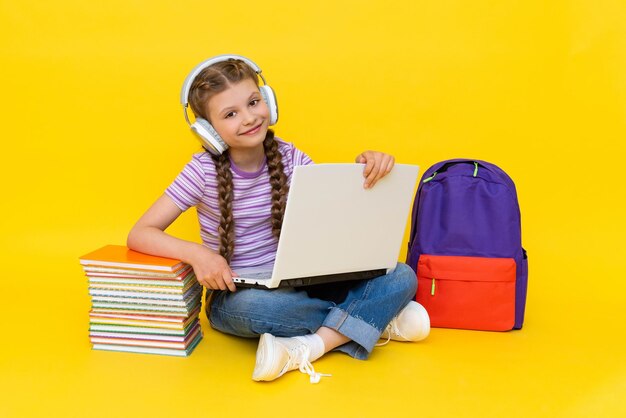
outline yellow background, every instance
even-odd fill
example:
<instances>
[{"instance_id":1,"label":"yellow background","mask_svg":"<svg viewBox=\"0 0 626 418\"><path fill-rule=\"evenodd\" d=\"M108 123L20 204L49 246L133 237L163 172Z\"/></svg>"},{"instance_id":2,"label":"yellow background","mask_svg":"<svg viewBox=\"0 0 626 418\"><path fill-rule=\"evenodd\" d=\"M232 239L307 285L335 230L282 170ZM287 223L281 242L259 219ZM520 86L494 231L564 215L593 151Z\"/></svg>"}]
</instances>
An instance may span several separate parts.
<instances>
[{"instance_id":1,"label":"yellow background","mask_svg":"<svg viewBox=\"0 0 626 418\"><path fill-rule=\"evenodd\" d=\"M2 183L0 308L2 321L0 353L0 416L116 417L121 416L452 416L515 417L626 416L626 369L624 351L626 272L624 265L624 140L626 133L626 4L616 0L543 1L325 1L69 1L0 1ZM424 343L413 344L389 343L363 363L334 352L315 363L317 370L334 374L314 387L297 371L267 385L251 382L256 342L226 336L210 330L203 317L205 337L192 356L187 359L91 351L87 335L89 300L78 257L107 243L123 244L129 228L199 148L185 124L178 101L179 89L188 71L201 60L220 53L239 53L256 60L278 95L281 117L275 131L320 162L349 161L367 147L393 153L399 162L419 164L423 169L440 160L459 156L493 161L509 173L517 185L522 212L523 242L529 253L530 272L526 322L522 332L496 333L435 329ZM198 240L194 213L187 213L170 231L178 236Z\"/></svg>"}]
</instances>

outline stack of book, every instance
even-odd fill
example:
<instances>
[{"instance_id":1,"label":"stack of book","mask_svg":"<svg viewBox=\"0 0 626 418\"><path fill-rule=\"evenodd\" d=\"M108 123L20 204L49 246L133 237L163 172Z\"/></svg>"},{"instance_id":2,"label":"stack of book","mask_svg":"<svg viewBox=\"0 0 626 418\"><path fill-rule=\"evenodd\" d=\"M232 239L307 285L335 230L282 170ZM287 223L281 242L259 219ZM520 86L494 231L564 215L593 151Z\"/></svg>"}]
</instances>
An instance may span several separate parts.
<instances>
[{"instance_id":1,"label":"stack of book","mask_svg":"<svg viewBox=\"0 0 626 418\"><path fill-rule=\"evenodd\" d=\"M124 246L109 245L80 257L80 262L87 276L92 303L90 314L90 339L93 345L93 349L102 350L185 356L190 354L202 338L199 316L201 306L202 288L197 281L191 266L178 260L148 255L131 250Z\"/></svg>"}]
</instances>

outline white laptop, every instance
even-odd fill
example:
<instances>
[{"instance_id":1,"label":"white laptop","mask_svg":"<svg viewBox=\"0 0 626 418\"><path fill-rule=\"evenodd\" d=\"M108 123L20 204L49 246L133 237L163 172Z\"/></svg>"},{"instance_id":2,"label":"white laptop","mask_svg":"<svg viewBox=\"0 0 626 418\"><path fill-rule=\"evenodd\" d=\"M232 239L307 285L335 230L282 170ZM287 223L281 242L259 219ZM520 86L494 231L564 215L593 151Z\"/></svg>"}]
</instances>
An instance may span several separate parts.
<instances>
[{"instance_id":1,"label":"white laptop","mask_svg":"<svg viewBox=\"0 0 626 418\"><path fill-rule=\"evenodd\" d=\"M241 277L232 278L237 286L270 288L304 286L322 283L378 277L396 267L413 198L418 174L418 166L396 164L390 173L380 180L370 189L364 189L363 164L315 164L294 167L276 258L272 271L256 271L248 269L237 272Z\"/></svg>"}]
</instances>

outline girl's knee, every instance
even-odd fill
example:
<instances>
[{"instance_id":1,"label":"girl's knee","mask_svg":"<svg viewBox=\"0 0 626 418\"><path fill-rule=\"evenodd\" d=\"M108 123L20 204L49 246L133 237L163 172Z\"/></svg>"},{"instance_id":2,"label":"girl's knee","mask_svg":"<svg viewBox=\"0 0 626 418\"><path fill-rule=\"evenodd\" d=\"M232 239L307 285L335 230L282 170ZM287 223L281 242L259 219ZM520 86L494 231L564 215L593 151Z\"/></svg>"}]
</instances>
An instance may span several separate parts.
<instances>
[{"instance_id":1,"label":"girl's knee","mask_svg":"<svg viewBox=\"0 0 626 418\"><path fill-rule=\"evenodd\" d=\"M402 263L398 263L393 273L394 277L394 282L397 287L404 293L412 297L416 294L417 288L417 278L415 272L406 264Z\"/></svg>"},{"instance_id":2,"label":"girl's knee","mask_svg":"<svg viewBox=\"0 0 626 418\"><path fill-rule=\"evenodd\" d=\"M247 289L240 289L233 293L224 294L222 298L216 300L213 307L223 312L234 315L265 320L271 320L275 318L287 319L292 318L294 319L302 317L310 316L319 311L324 311L329 303L308 298L305 292L290 288L269 290L249 288Z\"/></svg>"},{"instance_id":3,"label":"girl's knee","mask_svg":"<svg viewBox=\"0 0 626 418\"><path fill-rule=\"evenodd\" d=\"M272 308L274 305L269 298L270 292L266 290L249 288L244 289L239 289L233 293L226 291L222 291L219 295L215 297L211 308L210 323L213 328L226 333L244 337L254 337L264 332L268 332L272 325L268 322L272 316Z\"/></svg>"},{"instance_id":4,"label":"girl's knee","mask_svg":"<svg viewBox=\"0 0 626 418\"><path fill-rule=\"evenodd\" d=\"M260 289L248 288L238 289L236 292L225 295L224 299L224 303L228 305L230 309L236 311L244 309L246 310L255 311L258 307L262 307L266 298L264 293L268 292Z\"/></svg>"},{"instance_id":5,"label":"girl's knee","mask_svg":"<svg viewBox=\"0 0 626 418\"><path fill-rule=\"evenodd\" d=\"M394 271L395 272L402 275L407 275L412 277L415 278L415 273L411 267L404 263L398 262Z\"/></svg>"},{"instance_id":6,"label":"girl's knee","mask_svg":"<svg viewBox=\"0 0 626 418\"><path fill-rule=\"evenodd\" d=\"M267 290L257 289L241 289L234 293L226 293L217 298L211 310L211 325L218 330L232 334L246 337L255 336L265 333L270 333L276 336L292 336L308 334L317 330L322 323L327 309L323 302L310 299L308 305L305 298L306 293L288 289Z\"/></svg>"}]
</instances>

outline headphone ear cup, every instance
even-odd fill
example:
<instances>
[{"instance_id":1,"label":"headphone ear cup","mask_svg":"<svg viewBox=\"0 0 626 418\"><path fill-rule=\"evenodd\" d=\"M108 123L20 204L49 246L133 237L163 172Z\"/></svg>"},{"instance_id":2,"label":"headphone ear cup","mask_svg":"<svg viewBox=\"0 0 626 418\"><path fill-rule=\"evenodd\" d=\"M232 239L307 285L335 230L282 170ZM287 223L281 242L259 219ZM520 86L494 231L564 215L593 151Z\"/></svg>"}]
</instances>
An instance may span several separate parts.
<instances>
[{"instance_id":1,"label":"headphone ear cup","mask_svg":"<svg viewBox=\"0 0 626 418\"><path fill-rule=\"evenodd\" d=\"M197 118L191 126L192 130L196 135L205 149L214 155L219 155L228 149L228 145L223 140L208 121L202 118Z\"/></svg>"},{"instance_id":2,"label":"headphone ear cup","mask_svg":"<svg viewBox=\"0 0 626 418\"><path fill-rule=\"evenodd\" d=\"M268 85L264 85L259 87L260 92L263 99L267 105L270 111L270 125L276 124L278 120L278 109L276 96L272 88Z\"/></svg>"}]
</instances>

